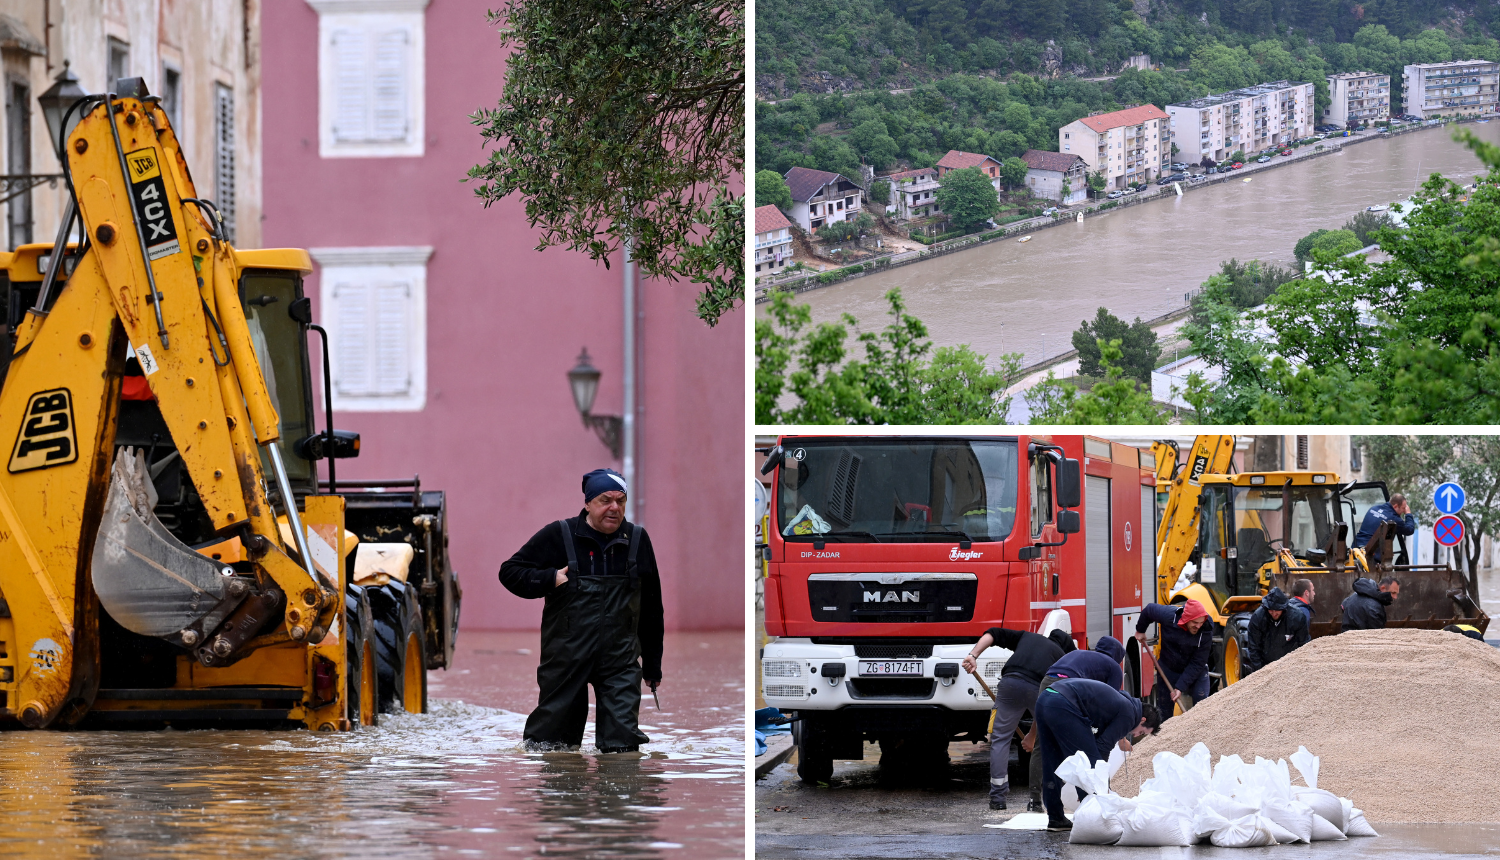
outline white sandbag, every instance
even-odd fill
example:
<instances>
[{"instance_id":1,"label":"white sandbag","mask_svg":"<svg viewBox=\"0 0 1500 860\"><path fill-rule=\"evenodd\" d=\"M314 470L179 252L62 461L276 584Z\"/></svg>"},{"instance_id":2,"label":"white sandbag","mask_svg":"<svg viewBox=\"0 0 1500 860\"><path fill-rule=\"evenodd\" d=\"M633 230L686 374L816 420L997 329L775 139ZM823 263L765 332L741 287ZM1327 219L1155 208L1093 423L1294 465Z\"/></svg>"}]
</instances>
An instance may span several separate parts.
<instances>
[{"instance_id":1,"label":"white sandbag","mask_svg":"<svg viewBox=\"0 0 1500 860\"><path fill-rule=\"evenodd\" d=\"M1061 793L1061 800L1063 807L1065 813L1070 814L1076 813L1082 802L1079 797L1077 791L1065 786Z\"/></svg>"},{"instance_id":2,"label":"white sandbag","mask_svg":"<svg viewBox=\"0 0 1500 860\"><path fill-rule=\"evenodd\" d=\"M1320 789L1304 789L1296 792L1295 799L1312 807L1313 811L1331 823L1342 832L1347 828L1346 812L1339 797L1326 790Z\"/></svg>"},{"instance_id":3,"label":"white sandbag","mask_svg":"<svg viewBox=\"0 0 1500 860\"><path fill-rule=\"evenodd\" d=\"M1207 746L1201 742L1197 742L1183 759L1184 764L1192 775L1206 786L1212 780L1211 754Z\"/></svg>"},{"instance_id":4,"label":"white sandbag","mask_svg":"<svg viewBox=\"0 0 1500 860\"><path fill-rule=\"evenodd\" d=\"M1346 837L1378 837L1379 835L1367 821L1362 810L1353 809L1345 833Z\"/></svg>"},{"instance_id":5,"label":"white sandbag","mask_svg":"<svg viewBox=\"0 0 1500 860\"><path fill-rule=\"evenodd\" d=\"M1311 841L1343 841L1348 838L1339 827L1320 815L1314 813Z\"/></svg>"},{"instance_id":6,"label":"white sandbag","mask_svg":"<svg viewBox=\"0 0 1500 860\"><path fill-rule=\"evenodd\" d=\"M1267 828L1276 839L1278 844L1290 844L1298 841L1297 835L1284 828L1274 820L1263 815L1262 818Z\"/></svg>"},{"instance_id":7,"label":"white sandbag","mask_svg":"<svg viewBox=\"0 0 1500 860\"><path fill-rule=\"evenodd\" d=\"M1259 847L1278 844L1267 825L1269 822L1259 814L1239 818L1213 833L1210 840L1213 845L1226 848L1238 848Z\"/></svg>"},{"instance_id":8,"label":"white sandbag","mask_svg":"<svg viewBox=\"0 0 1500 860\"><path fill-rule=\"evenodd\" d=\"M1314 814L1310 806L1296 801L1286 803L1272 802L1264 804L1261 811L1263 815L1274 821L1294 836L1296 840L1306 843L1311 841Z\"/></svg>"},{"instance_id":9,"label":"white sandbag","mask_svg":"<svg viewBox=\"0 0 1500 860\"><path fill-rule=\"evenodd\" d=\"M1298 752L1292 754L1290 758L1292 763L1303 778L1308 788L1317 789L1317 784L1320 760L1309 752L1305 746L1299 746Z\"/></svg>"},{"instance_id":10,"label":"white sandbag","mask_svg":"<svg viewBox=\"0 0 1500 860\"><path fill-rule=\"evenodd\" d=\"M1233 796L1240 786L1239 779L1239 772L1244 766L1243 762L1238 755L1222 756L1213 769L1210 786L1211 791L1227 796Z\"/></svg>"},{"instance_id":11,"label":"white sandbag","mask_svg":"<svg viewBox=\"0 0 1500 860\"><path fill-rule=\"evenodd\" d=\"M1111 750L1110 754L1107 760L1107 779L1111 781L1125 763L1128 755L1128 754L1116 744Z\"/></svg>"},{"instance_id":12,"label":"white sandbag","mask_svg":"<svg viewBox=\"0 0 1500 860\"><path fill-rule=\"evenodd\" d=\"M1065 785L1083 790L1087 794L1103 794L1109 791L1109 762L1091 763L1086 753L1080 750L1066 758L1056 769L1056 775Z\"/></svg>"},{"instance_id":13,"label":"white sandbag","mask_svg":"<svg viewBox=\"0 0 1500 860\"><path fill-rule=\"evenodd\" d=\"M1154 775L1153 789L1163 791L1173 798L1174 804L1186 812L1192 810L1201 796L1210 790L1210 781L1202 777L1195 762L1191 764L1183 758L1169 751L1162 751L1152 758Z\"/></svg>"},{"instance_id":14,"label":"white sandbag","mask_svg":"<svg viewBox=\"0 0 1500 860\"><path fill-rule=\"evenodd\" d=\"M1186 847L1195 844L1196 838L1191 820L1174 809L1151 805L1139 805L1127 815L1121 817L1123 832L1117 844L1124 846L1175 846Z\"/></svg>"},{"instance_id":15,"label":"white sandbag","mask_svg":"<svg viewBox=\"0 0 1500 860\"><path fill-rule=\"evenodd\" d=\"M1260 810L1259 805L1251 805L1215 792L1210 792L1201 797L1196 805L1195 810L1212 809L1228 821L1232 821L1245 816L1255 814Z\"/></svg>"},{"instance_id":16,"label":"white sandbag","mask_svg":"<svg viewBox=\"0 0 1500 860\"><path fill-rule=\"evenodd\" d=\"M1123 825L1120 820L1120 803L1123 799L1115 795L1091 795L1081 802L1073 818L1073 825L1068 841L1073 844L1107 845L1116 843L1123 833Z\"/></svg>"},{"instance_id":17,"label":"white sandbag","mask_svg":"<svg viewBox=\"0 0 1500 860\"><path fill-rule=\"evenodd\" d=\"M1201 806L1195 811L1192 821L1194 832L1198 839L1209 837L1215 832L1229 825L1231 820L1227 818L1211 806Z\"/></svg>"}]
</instances>

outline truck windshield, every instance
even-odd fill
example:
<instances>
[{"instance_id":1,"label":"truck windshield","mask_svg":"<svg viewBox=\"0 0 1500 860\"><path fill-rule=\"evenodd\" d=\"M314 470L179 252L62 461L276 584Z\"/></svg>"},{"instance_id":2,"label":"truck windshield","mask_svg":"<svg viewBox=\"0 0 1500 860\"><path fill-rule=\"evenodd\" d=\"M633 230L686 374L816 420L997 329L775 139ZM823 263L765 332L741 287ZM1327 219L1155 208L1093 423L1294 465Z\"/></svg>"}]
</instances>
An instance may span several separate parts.
<instances>
[{"instance_id":1,"label":"truck windshield","mask_svg":"<svg viewBox=\"0 0 1500 860\"><path fill-rule=\"evenodd\" d=\"M254 348L272 401L280 419L281 449L289 480L300 490L310 488L315 476L313 463L297 455L296 443L311 434L309 370L305 336L301 326L287 313L291 303L301 295L299 273L292 271L268 270L249 270L242 275L240 283L241 298ZM268 454L262 449L262 466L269 477L271 468Z\"/></svg>"},{"instance_id":2,"label":"truck windshield","mask_svg":"<svg viewBox=\"0 0 1500 860\"><path fill-rule=\"evenodd\" d=\"M1332 516L1332 487L1296 486L1290 488L1263 486L1237 489L1234 505L1237 532L1236 541L1239 570L1252 574L1273 558L1276 542L1283 540L1285 519L1290 516L1290 548L1294 555L1305 557L1306 550L1322 548L1330 535ZM1288 491L1290 502L1287 506Z\"/></svg>"},{"instance_id":3,"label":"truck windshield","mask_svg":"<svg viewBox=\"0 0 1500 860\"><path fill-rule=\"evenodd\" d=\"M786 539L810 541L821 535L827 540L862 542L953 542L965 535L975 542L1004 540L1014 524L1019 473L1015 441L864 439L853 442L833 438L785 441L786 457L780 469L778 529Z\"/></svg>"}]
</instances>

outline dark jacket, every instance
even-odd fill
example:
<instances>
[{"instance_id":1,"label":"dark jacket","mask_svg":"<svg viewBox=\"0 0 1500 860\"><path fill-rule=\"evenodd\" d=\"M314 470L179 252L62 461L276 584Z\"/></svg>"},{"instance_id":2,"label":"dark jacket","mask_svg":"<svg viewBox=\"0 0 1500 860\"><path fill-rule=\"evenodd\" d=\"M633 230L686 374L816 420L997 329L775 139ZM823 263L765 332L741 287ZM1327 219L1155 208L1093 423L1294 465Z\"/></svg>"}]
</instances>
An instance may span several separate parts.
<instances>
[{"instance_id":1,"label":"dark jacket","mask_svg":"<svg viewBox=\"0 0 1500 860\"><path fill-rule=\"evenodd\" d=\"M1279 621L1272 619L1266 606L1258 607L1249 621L1244 662L1247 671L1254 671L1284 656L1310 640L1307 614L1288 602L1287 608L1283 610Z\"/></svg>"},{"instance_id":2,"label":"dark jacket","mask_svg":"<svg viewBox=\"0 0 1500 860\"><path fill-rule=\"evenodd\" d=\"M1077 678L1058 681L1040 695L1059 694L1070 700L1097 731L1096 738L1100 759L1107 759L1112 748L1140 724L1142 714L1141 701L1104 683L1090 679Z\"/></svg>"},{"instance_id":3,"label":"dark jacket","mask_svg":"<svg viewBox=\"0 0 1500 860\"><path fill-rule=\"evenodd\" d=\"M1095 680L1106 684L1117 690L1123 686L1123 677L1120 664L1105 654L1095 651L1078 650L1065 655L1054 663L1047 671L1047 675L1065 679L1085 678Z\"/></svg>"},{"instance_id":4,"label":"dark jacket","mask_svg":"<svg viewBox=\"0 0 1500 860\"><path fill-rule=\"evenodd\" d=\"M1393 599L1389 593L1381 592L1376 581L1365 577L1355 579L1353 587L1354 592L1343 601L1342 631L1369 629L1383 629L1386 625L1387 620L1385 607L1391 605Z\"/></svg>"},{"instance_id":5,"label":"dark jacket","mask_svg":"<svg viewBox=\"0 0 1500 860\"><path fill-rule=\"evenodd\" d=\"M520 597L530 599L546 597L555 588L557 570L567 568L567 557L560 528L553 521L536 532L520 550L502 564L498 578L508 590ZM637 632L641 646L643 675L646 680L660 680L664 632L664 615L660 577L649 534L642 530L642 543L637 552L637 574L641 583L640 617ZM629 541L637 528L627 520L613 535L600 534L588 525L584 512L566 521L573 533L581 576L626 576Z\"/></svg>"},{"instance_id":6,"label":"dark jacket","mask_svg":"<svg viewBox=\"0 0 1500 860\"><path fill-rule=\"evenodd\" d=\"M1163 668L1173 673L1180 673L1174 685L1179 691L1191 694L1194 684L1208 672L1208 662L1213 642L1213 622L1210 617L1205 619L1197 634L1191 634L1176 624L1182 610L1182 606L1170 606L1152 603L1145 606L1136 625L1137 632L1144 633L1151 623L1159 624L1161 642L1160 661Z\"/></svg>"},{"instance_id":7,"label":"dark jacket","mask_svg":"<svg viewBox=\"0 0 1500 860\"><path fill-rule=\"evenodd\" d=\"M1039 686L1048 669L1063 655L1063 649L1049 638L1036 633L996 627L986 631L994 640L997 646L1014 652L1001 670L1001 678L1017 676Z\"/></svg>"},{"instance_id":8,"label":"dark jacket","mask_svg":"<svg viewBox=\"0 0 1500 860\"><path fill-rule=\"evenodd\" d=\"M1291 608L1300 610L1306 615L1309 626L1314 619L1316 612L1312 605L1304 601L1302 597L1292 596L1289 606Z\"/></svg>"},{"instance_id":9,"label":"dark jacket","mask_svg":"<svg viewBox=\"0 0 1500 860\"><path fill-rule=\"evenodd\" d=\"M1398 515L1390 503L1382 503L1371 508L1366 512L1353 544L1355 548L1366 547L1378 526L1383 522L1393 525L1395 534L1409 536L1415 533L1416 525L1414 515L1409 513L1404 518ZM1370 551L1372 560L1379 560L1379 551L1373 547Z\"/></svg>"}]
</instances>

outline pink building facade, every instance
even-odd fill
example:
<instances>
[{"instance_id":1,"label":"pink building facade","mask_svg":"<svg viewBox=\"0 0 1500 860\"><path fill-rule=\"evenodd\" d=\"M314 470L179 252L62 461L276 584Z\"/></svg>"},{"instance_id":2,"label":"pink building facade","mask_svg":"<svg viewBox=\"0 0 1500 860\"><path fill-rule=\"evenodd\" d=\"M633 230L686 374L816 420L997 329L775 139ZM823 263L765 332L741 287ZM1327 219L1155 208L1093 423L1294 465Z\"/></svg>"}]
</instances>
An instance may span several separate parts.
<instances>
[{"instance_id":1,"label":"pink building facade","mask_svg":"<svg viewBox=\"0 0 1500 860\"><path fill-rule=\"evenodd\" d=\"M580 477L591 468L622 465L579 419L565 375L585 345L602 375L594 415L622 414L623 294L619 254L608 269L564 248L536 251L537 233L527 226L520 198L482 208L465 176L487 153L467 115L499 102L505 62L496 30L485 22L486 0L287 0L262 5L265 245L309 248L317 269L305 282L318 321L331 331L337 427L362 433L361 456L337 464L340 481L420 477L423 488L447 491L451 556L464 590L462 625L476 630L535 627L542 602L517 599L498 584L497 569L537 528L581 509ZM711 329L694 316L694 285L650 280L640 285L636 515L651 533L662 573L667 629L730 628L744 624L745 564L744 421L744 311L735 311Z\"/></svg>"}]
</instances>

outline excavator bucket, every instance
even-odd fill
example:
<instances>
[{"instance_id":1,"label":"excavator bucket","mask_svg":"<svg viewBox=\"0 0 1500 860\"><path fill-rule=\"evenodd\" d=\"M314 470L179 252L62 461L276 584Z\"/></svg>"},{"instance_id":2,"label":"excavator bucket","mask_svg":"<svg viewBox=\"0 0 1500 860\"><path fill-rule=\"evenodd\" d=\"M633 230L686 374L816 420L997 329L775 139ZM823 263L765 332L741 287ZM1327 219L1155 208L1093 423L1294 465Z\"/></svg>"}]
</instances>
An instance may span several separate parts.
<instances>
[{"instance_id":1,"label":"excavator bucket","mask_svg":"<svg viewBox=\"0 0 1500 860\"><path fill-rule=\"evenodd\" d=\"M234 570L186 546L170 533L152 512L157 498L141 451L124 447L115 458L105 508L92 559L92 578L100 603L115 621L134 633L163 638L188 648L204 640L250 591L234 578Z\"/></svg>"}]
</instances>

